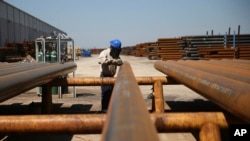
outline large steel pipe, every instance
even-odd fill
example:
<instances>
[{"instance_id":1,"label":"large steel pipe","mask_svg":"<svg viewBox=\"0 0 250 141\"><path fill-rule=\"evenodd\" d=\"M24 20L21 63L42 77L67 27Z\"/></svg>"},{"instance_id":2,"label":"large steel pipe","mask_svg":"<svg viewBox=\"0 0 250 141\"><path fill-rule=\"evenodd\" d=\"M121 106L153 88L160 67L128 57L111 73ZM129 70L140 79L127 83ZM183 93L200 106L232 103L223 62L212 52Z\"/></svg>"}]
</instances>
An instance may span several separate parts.
<instances>
[{"instance_id":1,"label":"large steel pipe","mask_svg":"<svg viewBox=\"0 0 250 141\"><path fill-rule=\"evenodd\" d=\"M28 134L32 133L45 134L75 134L86 133L84 134L91 133L101 133L105 118L104 119L105 115L100 115L102 114L97 115L79 114L80 115L73 114L70 114L66 115L29 115L7 116L0 116L0 133L3 134Z\"/></svg>"},{"instance_id":2,"label":"large steel pipe","mask_svg":"<svg viewBox=\"0 0 250 141\"><path fill-rule=\"evenodd\" d=\"M65 114L61 115L16 115L0 116L0 134L27 134L31 133L46 134L57 134L61 133L70 134L100 134L104 125L107 121L106 114L90 114L92 115L84 114ZM223 113L219 112L195 112L193 113L175 113L153 114L150 115L151 123L153 123L159 132L182 132L199 131L205 123L213 123L217 125L221 129L228 129L228 123ZM132 124L130 128L134 127ZM115 124L111 127L116 126ZM145 117L141 117L142 119ZM145 127L144 125L141 127ZM133 114L136 115L136 113Z\"/></svg>"},{"instance_id":3,"label":"large steel pipe","mask_svg":"<svg viewBox=\"0 0 250 141\"><path fill-rule=\"evenodd\" d=\"M159 140L156 129L150 120L149 113L144 102L140 89L133 73L130 65L128 62L124 62L124 64L119 69L116 81L111 98L111 101L108 110L107 120L104 126L104 129L102 133L102 139L100 140L107 141L115 141L120 140L139 141L137 140L144 141L153 141Z\"/></svg>"},{"instance_id":4,"label":"large steel pipe","mask_svg":"<svg viewBox=\"0 0 250 141\"><path fill-rule=\"evenodd\" d=\"M250 123L250 103L249 105L250 97L250 84L235 80L222 76L207 72L206 72L182 65L177 62L173 61L166 61L168 62L161 61L157 61L154 65L156 69L164 73L182 83L207 98L216 103L223 108L230 112L234 115L242 119L248 123Z\"/></svg>"},{"instance_id":5,"label":"large steel pipe","mask_svg":"<svg viewBox=\"0 0 250 141\"><path fill-rule=\"evenodd\" d=\"M0 72L0 76L8 75L16 73L20 73L20 72L29 70L34 69L36 69L40 67L44 67L44 64L42 63L32 63L32 65L29 63L7 63L5 64L0 64L1 67ZM52 66L55 64L48 64L50 63L46 64L46 66Z\"/></svg>"},{"instance_id":6,"label":"large steel pipe","mask_svg":"<svg viewBox=\"0 0 250 141\"><path fill-rule=\"evenodd\" d=\"M185 61L181 60L176 62L178 62L178 63L188 67L196 68L195 69L207 72L215 74L236 80L248 83L250 83L250 72L249 75L245 75L240 73L237 73L232 70L235 68L224 67L210 64L202 63L206 61ZM243 72L245 70L239 70L241 69L237 68L240 72ZM228 62L223 62L226 63Z\"/></svg>"},{"instance_id":7,"label":"large steel pipe","mask_svg":"<svg viewBox=\"0 0 250 141\"><path fill-rule=\"evenodd\" d=\"M61 76L67 75L69 73L73 72L76 68L76 64L72 62L68 63L64 63L64 64L59 63L47 64L44 63L38 67L31 69L27 66L25 72L24 70L20 72L13 73L6 75L0 76L0 102L8 99L19 94L35 87L38 86L45 84ZM34 63L30 63L30 66L34 65ZM15 66L15 63L11 64Z\"/></svg>"},{"instance_id":8,"label":"large steel pipe","mask_svg":"<svg viewBox=\"0 0 250 141\"><path fill-rule=\"evenodd\" d=\"M111 85L115 84L116 78L112 77L102 77L104 78L96 77L84 77L82 78L61 78L54 80L51 84L51 85L62 86L94 86L107 85ZM165 76L154 76L152 77L136 77L136 80L139 85L152 85L155 81L159 81L163 84L177 84L177 82L172 79L169 79Z\"/></svg>"}]
</instances>

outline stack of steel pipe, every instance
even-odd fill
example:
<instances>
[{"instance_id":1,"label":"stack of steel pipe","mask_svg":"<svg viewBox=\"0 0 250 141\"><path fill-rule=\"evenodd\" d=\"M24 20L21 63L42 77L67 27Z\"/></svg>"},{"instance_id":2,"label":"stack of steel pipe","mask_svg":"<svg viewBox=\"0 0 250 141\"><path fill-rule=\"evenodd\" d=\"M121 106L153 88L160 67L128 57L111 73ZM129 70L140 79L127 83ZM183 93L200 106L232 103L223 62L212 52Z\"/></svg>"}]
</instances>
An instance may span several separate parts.
<instances>
[{"instance_id":1,"label":"stack of steel pipe","mask_svg":"<svg viewBox=\"0 0 250 141\"><path fill-rule=\"evenodd\" d=\"M0 63L0 95L0 101L3 101L22 93L33 88L47 83L61 76L64 76L71 72L75 71L76 67L77 67L75 63L71 62L67 62L69 63Z\"/></svg>"},{"instance_id":2,"label":"stack of steel pipe","mask_svg":"<svg viewBox=\"0 0 250 141\"><path fill-rule=\"evenodd\" d=\"M136 44L135 49L135 56L138 57L146 57L147 45L146 43L138 43L140 44Z\"/></svg>"},{"instance_id":3,"label":"stack of steel pipe","mask_svg":"<svg viewBox=\"0 0 250 141\"><path fill-rule=\"evenodd\" d=\"M179 61L157 61L155 64L155 68L160 71L164 73L170 77L192 89L200 94L205 97L214 102L240 119L250 124L250 107L249 103L250 99L250 64L248 60L221 60L199 61L185 61L181 60Z\"/></svg>"},{"instance_id":4,"label":"stack of steel pipe","mask_svg":"<svg viewBox=\"0 0 250 141\"><path fill-rule=\"evenodd\" d=\"M157 40L158 46L157 53L159 58L162 60L177 60L182 58L182 47L181 49L178 43L182 40L179 38L160 38Z\"/></svg>"}]
</instances>

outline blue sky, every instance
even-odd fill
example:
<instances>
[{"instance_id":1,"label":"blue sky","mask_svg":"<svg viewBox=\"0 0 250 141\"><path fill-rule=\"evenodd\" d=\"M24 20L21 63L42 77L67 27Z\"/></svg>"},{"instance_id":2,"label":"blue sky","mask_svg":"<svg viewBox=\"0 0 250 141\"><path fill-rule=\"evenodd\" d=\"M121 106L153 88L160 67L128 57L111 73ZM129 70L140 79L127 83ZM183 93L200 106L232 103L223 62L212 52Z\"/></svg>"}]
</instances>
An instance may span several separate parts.
<instances>
[{"instance_id":1,"label":"blue sky","mask_svg":"<svg viewBox=\"0 0 250 141\"><path fill-rule=\"evenodd\" d=\"M234 30L237 32L238 25L241 25L241 34L250 34L250 0L44 0L40 1L36 0L5 0L5 1L42 20L66 32L69 36L73 38L76 46L80 46L82 48L104 48L109 46L109 41L116 38L121 39L123 46L132 46L138 43L151 42L157 41L158 38L162 38L177 37L189 35L205 35L207 30L210 33L213 29L214 35L223 34L228 31L228 28L231 27L231 34Z\"/></svg>"}]
</instances>

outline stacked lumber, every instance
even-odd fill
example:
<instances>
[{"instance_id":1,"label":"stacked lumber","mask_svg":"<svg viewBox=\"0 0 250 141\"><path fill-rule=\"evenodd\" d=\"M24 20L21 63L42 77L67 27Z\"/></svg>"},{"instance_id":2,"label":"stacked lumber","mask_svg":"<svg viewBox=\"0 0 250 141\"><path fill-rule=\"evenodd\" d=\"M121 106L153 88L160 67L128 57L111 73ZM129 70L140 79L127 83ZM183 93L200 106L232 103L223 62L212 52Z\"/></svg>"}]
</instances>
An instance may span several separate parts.
<instances>
[{"instance_id":1,"label":"stacked lumber","mask_svg":"<svg viewBox=\"0 0 250 141\"><path fill-rule=\"evenodd\" d=\"M160 38L157 40L158 46L157 51L158 57L162 60L177 60L182 58L182 49L179 45L178 42L182 39L178 38Z\"/></svg>"}]
</instances>

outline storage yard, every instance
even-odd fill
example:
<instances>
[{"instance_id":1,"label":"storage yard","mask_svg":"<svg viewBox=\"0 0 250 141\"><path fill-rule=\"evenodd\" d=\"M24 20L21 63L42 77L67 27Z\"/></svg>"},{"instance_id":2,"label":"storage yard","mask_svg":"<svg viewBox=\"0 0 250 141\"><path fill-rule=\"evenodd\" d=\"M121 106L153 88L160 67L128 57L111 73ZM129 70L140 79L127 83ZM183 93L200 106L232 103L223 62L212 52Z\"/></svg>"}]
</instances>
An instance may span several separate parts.
<instances>
[{"instance_id":1,"label":"storage yard","mask_svg":"<svg viewBox=\"0 0 250 141\"><path fill-rule=\"evenodd\" d=\"M176 37L170 38L160 37L154 41L147 41L130 46L122 47L121 56L123 63L118 69L115 77L100 77L100 67L97 60L99 53L107 47L86 49L75 48L74 40L61 30L54 27L0 0L0 5L5 13L1 15L0 65L0 139L4 141L19 140L42 140L89 141L105 140L109 141L120 140L153 140L184 141L230 140L232 126L242 126L250 124L250 41L250 34L240 34L240 24L236 33L231 34L231 29L224 35L215 35L211 34ZM101 86L110 86L114 86L110 103L107 113L101 112ZM32 20L35 26L30 26ZM12 29L5 27L15 27L11 33Z\"/></svg>"},{"instance_id":2,"label":"storage yard","mask_svg":"<svg viewBox=\"0 0 250 141\"><path fill-rule=\"evenodd\" d=\"M186 85L177 84L169 78L167 84L164 79L165 74L157 71L165 68L158 68L159 63L164 63L156 60L149 60L145 57L138 57L123 55L122 59L130 64L134 74L137 79L142 79L140 83L140 89L147 109L154 120L155 113L162 113L167 117L173 117L177 121L170 121L163 124L157 125L158 133L161 140L198 140L199 136L196 130L200 129L202 124L209 122L216 122L217 128L221 128L221 132L213 136L220 134L223 138L227 138L225 131L229 124L238 123L249 123L248 109L246 104L248 100L249 86L249 75L245 75L245 78L238 77L245 74L244 68L249 71L248 61L243 59L239 69L230 68L230 71L239 71L241 68L241 74L234 74L225 73L227 67L229 67L234 64L242 61L224 59L219 61L215 60L206 61L202 63L199 61L177 61L174 65L182 64L186 71L181 72L176 70L177 75L175 79ZM100 113L100 85L98 84L99 74L99 66L97 63L97 55L92 55L92 57L81 57L76 61L77 67L75 74L76 80L74 80L71 73L67 85L76 85L76 95L73 94L74 88L69 86L69 93L62 94L60 98L58 94L52 96L52 105L48 104L48 101L43 99L37 95L37 89L33 89L21 94L9 99L2 102L0 107L2 117L0 121L3 126L3 118L6 126L0 131L7 133L21 133L25 125L25 120L21 120L25 115L29 115L27 120L34 119L40 119L37 121L29 122L30 127L26 129L25 135L29 132L33 134L41 133L52 134L49 136L40 136L42 135L33 136L29 135L28 138L52 139L79 140L99 140L101 137L101 129L103 125L96 124L97 121L88 121L94 117L101 120L106 119L104 115ZM156 80L162 81L162 96L155 97L155 103L147 97L152 91L153 82L143 82L147 77L151 77ZM76 124L67 118L77 118L74 116L79 116L89 122L83 124L82 129L70 131L70 133L76 133L74 136L66 135L57 136L53 134L69 133L63 129ZM216 83L222 79L227 79L223 77L212 80L210 69L202 69L209 67L209 64L220 71L211 71L218 76L225 75L239 80L228 79L220 82L229 82L227 83ZM192 70L195 74L201 71L200 75L204 74L203 81L191 82L192 77L199 77L188 71L193 64L200 64ZM52 119L46 125L47 129L37 127L32 125L39 124L43 117L47 120ZM62 125L61 130L49 125L53 120L53 118L58 118L57 126ZM20 122L15 128L7 128L13 122L11 117ZM225 86L223 90L216 89L212 90L213 85L207 84L212 81L216 84L218 88ZM37 116L42 113L52 113L52 117L48 119L44 116ZM11 136L4 139L21 138L27 139L27 136ZM69 122L65 125L60 124L60 120L66 120ZM212 65L222 62L226 67ZM179 78L184 73L188 73L187 78ZM104 79L102 83L106 83L113 84L112 80L107 80L107 83ZM230 101L235 101L235 107L231 107ZM201 93L197 93L185 86L188 86ZM130 98L138 101L135 95ZM200 85L204 84L204 86L196 87L196 83ZM184 122L179 125L177 122L183 120ZM186 83L184 79L188 79L189 83ZM224 95L222 99L217 96ZM235 99L234 96L243 98ZM169 124L177 124L172 127ZM83 128L90 123L89 127ZM1 76L1 83L4 81ZM60 85L65 85L61 81ZM180 69L176 66L171 67ZM10 119L7 123L6 118ZM211 98L211 101L205 97ZM91 126L95 126L94 130ZM232 90L233 92L228 91L226 90ZM166 126L170 129L165 129ZM142 83L149 83L149 85ZM237 87L230 86L237 85ZM211 90L212 92L205 92ZM49 105L53 107L46 107ZM237 83L240 81L239 86ZM190 119L187 117L193 117ZM191 126L188 128L185 126Z\"/></svg>"}]
</instances>

